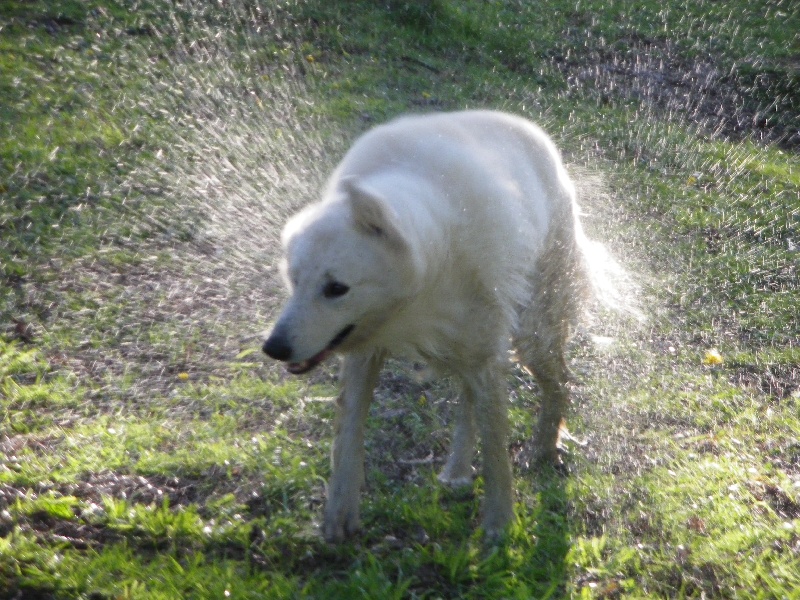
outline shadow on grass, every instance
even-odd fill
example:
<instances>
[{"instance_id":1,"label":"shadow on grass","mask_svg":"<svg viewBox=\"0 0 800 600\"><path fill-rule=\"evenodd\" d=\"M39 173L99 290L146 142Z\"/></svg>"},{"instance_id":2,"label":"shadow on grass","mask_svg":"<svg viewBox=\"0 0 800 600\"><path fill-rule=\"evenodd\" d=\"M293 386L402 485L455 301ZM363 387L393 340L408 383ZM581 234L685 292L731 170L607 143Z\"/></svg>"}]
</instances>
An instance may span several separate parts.
<instances>
[{"instance_id":1,"label":"shadow on grass","mask_svg":"<svg viewBox=\"0 0 800 600\"><path fill-rule=\"evenodd\" d=\"M297 576L306 581L310 591L329 598L359 589L382 589L386 597L427 596L445 598L562 598L567 588L567 555L570 549L570 527L568 517L567 478L550 467L519 477L529 478L534 493L518 504L518 520L502 543L496 546L485 545L479 528L482 498L480 479L475 488L457 490L425 485L410 490L405 485L393 495L377 493L364 503L365 525L361 535L339 546L326 545L317 538L309 541L304 558L288 568L283 574Z\"/></svg>"},{"instance_id":2,"label":"shadow on grass","mask_svg":"<svg viewBox=\"0 0 800 600\"><path fill-rule=\"evenodd\" d=\"M508 565L516 577L527 583L531 597L542 598L561 597L565 591L567 580L566 558L570 548L570 530L568 518L568 504L566 487L567 476L550 467L544 467L527 476L533 478L538 502L527 514L519 514L519 528L506 551L510 560L520 563ZM513 554L520 554L518 558L512 559Z\"/></svg>"}]
</instances>

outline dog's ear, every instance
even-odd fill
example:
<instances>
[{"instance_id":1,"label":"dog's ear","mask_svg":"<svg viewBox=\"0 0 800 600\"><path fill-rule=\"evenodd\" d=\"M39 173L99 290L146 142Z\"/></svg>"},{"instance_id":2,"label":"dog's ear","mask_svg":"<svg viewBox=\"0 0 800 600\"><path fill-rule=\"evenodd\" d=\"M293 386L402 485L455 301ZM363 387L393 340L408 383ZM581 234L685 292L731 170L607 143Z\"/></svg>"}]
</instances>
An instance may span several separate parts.
<instances>
[{"instance_id":1,"label":"dog's ear","mask_svg":"<svg viewBox=\"0 0 800 600\"><path fill-rule=\"evenodd\" d=\"M401 230L397 214L379 193L353 178L348 178L342 181L343 188L347 191L355 226L366 234L380 238L396 249L403 250L408 249L407 241Z\"/></svg>"}]
</instances>

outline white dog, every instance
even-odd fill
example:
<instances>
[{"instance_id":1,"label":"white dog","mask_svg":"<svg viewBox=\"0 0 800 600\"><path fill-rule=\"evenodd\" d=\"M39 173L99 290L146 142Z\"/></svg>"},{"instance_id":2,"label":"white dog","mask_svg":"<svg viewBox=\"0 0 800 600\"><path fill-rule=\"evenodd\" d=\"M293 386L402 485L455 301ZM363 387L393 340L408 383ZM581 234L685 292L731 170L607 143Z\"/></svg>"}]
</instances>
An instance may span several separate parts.
<instances>
[{"instance_id":1,"label":"white dog","mask_svg":"<svg viewBox=\"0 0 800 600\"><path fill-rule=\"evenodd\" d=\"M483 525L488 536L498 536L513 517L512 470L509 456L506 375L512 346L517 360L534 375L542 388L542 407L532 459L556 460L559 429L568 404L565 347L589 288L584 252L586 244L578 220L573 188L553 143L537 126L519 117L487 110L404 117L369 131L355 143L331 177L321 202L311 205L290 220L283 232L285 259L282 267L291 296L263 348L271 358L287 362L291 373L305 373L333 353L343 354L342 379L323 532L326 539L338 542L359 528L359 496L364 480L364 423L381 367L387 355L401 355L424 361L438 372L456 376L462 387L450 454L439 480L456 485L470 483L477 432L481 435L485 495Z\"/></svg>"}]
</instances>

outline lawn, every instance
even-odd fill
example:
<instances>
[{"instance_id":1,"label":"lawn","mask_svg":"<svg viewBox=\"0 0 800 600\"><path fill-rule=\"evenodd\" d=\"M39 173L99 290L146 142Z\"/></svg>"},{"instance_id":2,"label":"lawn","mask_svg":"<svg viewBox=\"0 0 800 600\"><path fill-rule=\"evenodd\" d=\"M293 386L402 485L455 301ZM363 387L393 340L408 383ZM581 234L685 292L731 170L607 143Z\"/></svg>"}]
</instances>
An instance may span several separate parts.
<instances>
[{"instance_id":1,"label":"lawn","mask_svg":"<svg viewBox=\"0 0 800 600\"><path fill-rule=\"evenodd\" d=\"M800 69L800 12L792 0L663 2L473 0L303 1L32 0L0 3L0 598L800 598ZM400 113L479 107L504 109L537 120L559 144L579 191L586 229L626 266L635 285L628 293L646 320L595 310L573 344L569 358L576 382L563 470L515 471L517 521L500 545L486 546L479 531L482 479L469 492L444 489L435 480L447 450L453 391L447 381L422 382L412 365L393 361L382 376L368 420L364 534L336 547L321 540L318 530L327 481L336 379L332 362L307 377L292 377L261 355L260 344L283 298L277 271L279 230L287 216L314 197L355 135ZM513 454L531 434L539 399L534 381L515 369L509 376Z\"/></svg>"}]
</instances>

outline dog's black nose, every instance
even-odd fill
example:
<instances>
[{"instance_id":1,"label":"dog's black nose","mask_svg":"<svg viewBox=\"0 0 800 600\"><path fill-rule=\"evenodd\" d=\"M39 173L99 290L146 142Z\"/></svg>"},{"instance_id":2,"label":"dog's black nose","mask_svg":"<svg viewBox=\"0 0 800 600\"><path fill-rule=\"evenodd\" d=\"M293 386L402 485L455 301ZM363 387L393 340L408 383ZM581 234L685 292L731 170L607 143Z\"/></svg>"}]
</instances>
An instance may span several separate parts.
<instances>
[{"instance_id":1,"label":"dog's black nose","mask_svg":"<svg viewBox=\"0 0 800 600\"><path fill-rule=\"evenodd\" d=\"M264 342L262 349L267 355L276 360L282 361L286 361L291 357L292 349L285 337L278 335L272 335Z\"/></svg>"}]
</instances>

